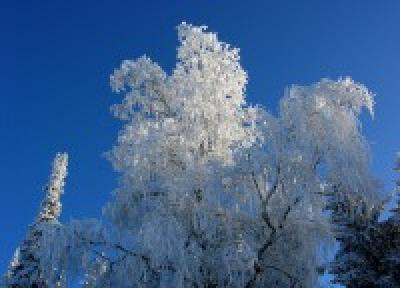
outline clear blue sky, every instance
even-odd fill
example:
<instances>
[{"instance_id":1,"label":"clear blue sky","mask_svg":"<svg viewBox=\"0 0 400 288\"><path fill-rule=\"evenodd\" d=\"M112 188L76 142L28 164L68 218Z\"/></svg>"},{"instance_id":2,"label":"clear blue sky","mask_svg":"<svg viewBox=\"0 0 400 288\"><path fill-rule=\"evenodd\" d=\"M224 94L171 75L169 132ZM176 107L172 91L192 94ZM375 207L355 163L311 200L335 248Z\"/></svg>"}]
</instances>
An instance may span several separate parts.
<instances>
[{"instance_id":1,"label":"clear blue sky","mask_svg":"<svg viewBox=\"0 0 400 288\"><path fill-rule=\"evenodd\" d=\"M70 155L70 166L65 195L63 199L63 220L85 216L100 216L102 206L110 197L110 193L116 185L116 175L101 154L110 148L116 137L120 124L109 115L109 106L121 99L112 94L108 84L109 74L119 65L121 60L146 54L170 72L174 66L177 41L175 26L183 21L208 25L211 31L217 31L221 39L241 49L242 63L249 74L248 98L251 103L260 103L274 111L286 85L294 84L310 84L324 77L352 76L356 80L365 84L377 94L375 121L363 116L363 126L373 152L373 169L386 185L387 190L392 189L394 176L391 169L395 151L400 150L400 0L377 1L373 0L241 1L111 1L24 1L2 0L0 4L0 77L1 96L0 129L0 178L2 190L0 196L0 274L5 270L7 262L36 214L43 195L41 189L47 180L50 162L57 151L67 151Z\"/></svg>"}]
</instances>

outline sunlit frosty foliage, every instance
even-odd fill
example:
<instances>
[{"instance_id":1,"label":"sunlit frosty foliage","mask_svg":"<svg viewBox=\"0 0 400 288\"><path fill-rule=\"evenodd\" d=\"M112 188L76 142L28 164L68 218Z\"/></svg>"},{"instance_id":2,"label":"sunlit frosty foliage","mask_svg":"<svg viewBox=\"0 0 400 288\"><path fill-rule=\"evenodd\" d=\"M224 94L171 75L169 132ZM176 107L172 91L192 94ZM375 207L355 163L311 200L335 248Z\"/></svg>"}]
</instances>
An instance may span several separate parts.
<instances>
[{"instance_id":1,"label":"sunlit frosty foliage","mask_svg":"<svg viewBox=\"0 0 400 288\"><path fill-rule=\"evenodd\" d=\"M332 239L333 232L326 209L334 211L342 200L361 201L372 207L377 201L377 185L369 170L368 147L360 131L359 115L363 107L373 114L373 94L364 86L346 77L337 80L325 79L311 86L290 86L281 100L278 115L272 115L262 107L249 105L245 98L247 75L240 64L239 50L219 41L216 34L207 32L205 26L197 27L184 23L178 26L179 43L176 67L169 76L156 63L144 56L134 60L125 60L111 76L111 88L122 96L122 102L111 107L113 114L124 123L114 147L106 154L120 175L119 185L113 194L113 199L104 207L104 219L77 221L52 229L47 229L42 243L41 264L50 284L65 276L69 279L76 275L86 287L314 287L318 285L319 267L324 264L320 251Z\"/></svg>"}]
</instances>

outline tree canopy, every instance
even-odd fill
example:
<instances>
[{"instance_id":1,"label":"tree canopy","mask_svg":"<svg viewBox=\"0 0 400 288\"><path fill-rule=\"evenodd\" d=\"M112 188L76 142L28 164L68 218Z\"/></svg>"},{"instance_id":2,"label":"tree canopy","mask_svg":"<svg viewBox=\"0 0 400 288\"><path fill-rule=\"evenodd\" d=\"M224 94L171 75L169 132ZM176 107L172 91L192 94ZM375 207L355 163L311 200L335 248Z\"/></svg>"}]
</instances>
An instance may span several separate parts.
<instances>
[{"instance_id":1,"label":"tree canopy","mask_svg":"<svg viewBox=\"0 0 400 288\"><path fill-rule=\"evenodd\" d=\"M320 251L335 239L336 227L330 216L342 215L347 207L342 203L363 203L364 212L373 211L380 202L380 187L371 172L368 145L361 131L359 116L364 107L373 116L374 96L365 86L346 77L335 80L325 79L308 86L293 85L285 90L276 116L260 105L246 103L247 74L240 64L239 50L221 41L204 26L198 27L183 23L177 27L179 42L176 66L170 75L146 56L133 60L125 60L110 76L111 89L122 96L122 101L112 106L113 115L124 122L114 146L106 155L121 178L111 201L105 205L103 219L79 220L44 228L40 238L40 270L48 286L64 285L74 277L82 279L84 287L314 287L318 285L319 268L325 264ZM59 206L53 203L50 192L45 204L58 216ZM49 209L38 216L47 219Z\"/></svg>"}]
</instances>

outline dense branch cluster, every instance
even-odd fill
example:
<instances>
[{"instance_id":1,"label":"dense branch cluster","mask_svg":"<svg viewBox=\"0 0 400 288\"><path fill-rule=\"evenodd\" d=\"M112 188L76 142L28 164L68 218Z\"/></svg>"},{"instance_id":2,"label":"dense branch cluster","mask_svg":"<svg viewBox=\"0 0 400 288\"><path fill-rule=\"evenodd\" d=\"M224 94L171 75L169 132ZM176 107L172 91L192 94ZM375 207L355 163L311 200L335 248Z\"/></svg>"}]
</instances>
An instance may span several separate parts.
<instances>
[{"instance_id":1,"label":"dense branch cluster","mask_svg":"<svg viewBox=\"0 0 400 288\"><path fill-rule=\"evenodd\" d=\"M115 145L107 155L120 177L119 185L113 194L113 199L105 206L103 219L74 221L65 224L47 225L40 229L40 237L34 238L35 248L26 243L40 261L38 270L44 287L66 286L77 278L86 287L317 287L320 268L326 265L321 254L323 246L333 242L336 234L347 239L347 230L338 224L343 217L373 214L379 205L379 186L369 170L368 146L362 135L358 118L363 107L373 114L374 96L366 87L347 77L336 80L324 79L314 85L289 87L282 98L277 116L262 107L247 104L245 99L247 75L240 64L239 50L219 41L216 34L207 32L205 26L197 27L184 23L178 26L179 45L176 66L170 75L146 56L124 62L111 76L112 89L123 96L122 102L111 107L113 114L124 123ZM57 218L60 212L59 200L66 173L66 156L59 155L52 175L37 223L49 223ZM364 230L364 221L350 228ZM9 268L12 276L17 265ZM352 211L356 204L361 210Z\"/></svg>"}]
</instances>

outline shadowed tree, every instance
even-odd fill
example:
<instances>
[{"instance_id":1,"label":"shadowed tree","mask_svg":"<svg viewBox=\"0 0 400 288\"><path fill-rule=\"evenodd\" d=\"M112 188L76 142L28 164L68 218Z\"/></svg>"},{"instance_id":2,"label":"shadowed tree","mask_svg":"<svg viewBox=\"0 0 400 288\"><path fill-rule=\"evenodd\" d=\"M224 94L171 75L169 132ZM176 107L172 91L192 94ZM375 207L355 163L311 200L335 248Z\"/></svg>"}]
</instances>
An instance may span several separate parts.
<instances>
[{"instance_id":1,"label":"shadowed tree","mask_svg":"<svg viewBox=\"0 0 400 288\"><path fill-rule=\"evenodd\" d=\"M400 222L398 217L399 209L398 205L392 211L392 215L385 221L379 222L378 218L383 210L383 204L379 207L368 210L362 202L358 202L342 201L340 207L348 208L340 211L334 210L335 222L339 230L338 237L340 244L340 248L332 264L331 271L335 276L334 282L344 285L349 288L389 288L400 287ZM395 168L396 172L400 170L400 158L397 158ZM395 191L399 191L398 183Z\"/></svg>"}]
</instances>

